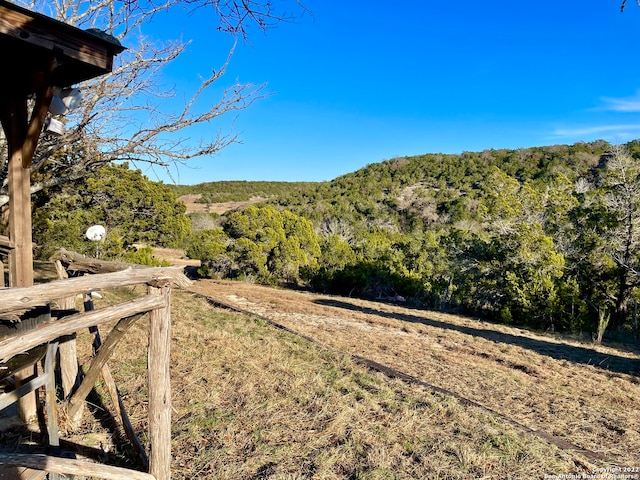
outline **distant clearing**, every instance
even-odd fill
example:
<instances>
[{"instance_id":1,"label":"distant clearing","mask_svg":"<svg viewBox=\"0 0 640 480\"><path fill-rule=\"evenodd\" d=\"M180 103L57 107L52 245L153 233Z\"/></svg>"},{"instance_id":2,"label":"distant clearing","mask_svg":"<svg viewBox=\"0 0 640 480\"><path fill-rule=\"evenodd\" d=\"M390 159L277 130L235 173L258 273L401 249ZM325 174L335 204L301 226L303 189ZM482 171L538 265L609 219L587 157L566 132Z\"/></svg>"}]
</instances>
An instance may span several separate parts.
<instances>
[{"instance_id":1,"label":"distant clearing","mask_svg":"<svg viewBox=\"0 0 640 480\"><path fill-rule=\"evenodd\" d=\"M173 265L178 266L200 266L200 260L196 260L188 258L185 254L184 250L178 249L165 248L157 247L153 247L153 256L159 260L163 260Z\"/></svg>"},{"instance_id":2,"label":"distant clearing","mask_svg":"<svg viewBox=\"0 0 640 480\"><path fill-rule=\"evenodd\" d=\"M204 212L220 214L221 215L231 210L235 210L244 208L252 204L267 200L263 197L253 197L247 201L233 201L218 203L212 203L208 204L204 203L198 203L197 200L201 198L202 194L189 194L178 197L178 201L182 202L186 205L187 209L186 213Z\"/></svg>"}]
</instances>

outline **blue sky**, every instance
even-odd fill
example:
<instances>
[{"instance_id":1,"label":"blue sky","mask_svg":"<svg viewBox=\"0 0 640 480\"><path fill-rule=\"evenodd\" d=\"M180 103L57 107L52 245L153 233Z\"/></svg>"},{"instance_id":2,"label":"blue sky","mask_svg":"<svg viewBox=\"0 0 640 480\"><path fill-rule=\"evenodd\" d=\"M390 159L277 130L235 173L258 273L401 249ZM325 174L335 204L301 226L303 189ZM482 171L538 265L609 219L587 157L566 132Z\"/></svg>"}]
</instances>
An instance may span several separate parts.
<instances>
[{"instance_id":1,"label":"blue sky","mask_svg":"<svg viewBox=\"0 0 640 480\"><path fill-rule=\"evenodd\" d=\"M253 31L248 44L239 42L224 82L267 83L265 91L272 94L236 116L233 128L243 143L230 146L214 156L193 161L190 168L181 167L175 179L180 185L222 180L324 181L395 156L537 146L601 139L617 143L640 137L640 63L637 59L637 47L640 43L640 8L630 0L624 13L620 13L620 0L542 0L526 2L495 0L490 2L366 1L304 0L305 5L313 12L265 32ZM227 34L216 32L211 17L200 11L196 16L157 18L152 26L153 34L166 39L181 37L192 41L186 56L166 71L164 81L187 95L195 89L197 77L220 65L233 42ZM229 120L191 132L193 142L230 126ZM275 4L295 12L293 2L275 0ZM216 91L206 100L217 103Z\"/></svg>"}]
</instances>

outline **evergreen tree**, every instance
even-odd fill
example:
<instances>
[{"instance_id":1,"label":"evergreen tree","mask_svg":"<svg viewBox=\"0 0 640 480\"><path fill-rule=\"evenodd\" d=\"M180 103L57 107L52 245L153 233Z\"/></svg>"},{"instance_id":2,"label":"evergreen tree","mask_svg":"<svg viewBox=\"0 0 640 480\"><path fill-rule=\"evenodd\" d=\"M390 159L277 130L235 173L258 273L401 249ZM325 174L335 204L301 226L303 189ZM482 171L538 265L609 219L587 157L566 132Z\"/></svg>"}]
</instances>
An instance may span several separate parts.
<instances>
[{"instance_id":1,"label":"evergreen tree","mask_svg":"<svg viewBox=\"0 0 640 480\"><path fill-rule=\"evenodd\" d=\"M223 226L225 233L232 239L226 251L235 261L240 274L257 276L260 281L275 282L281 281L292 282L300 281L300 268L316 268L317 260L320 255L320 238L314 231L311 222L286 210L281 212L271 206L251 206L242 211L233 212Z\"/></svg>"},{"instance_id":2,"label":"evergreen tree","mask_svg":"<svg viewBox=\"0 0 640 480\"><path fill-rule=\"evenodd\" d=\"M38 254L39 258L47 258L57 249L62 247L82 253L95 254L95 246L84 237L85 229L94 224L102 224L108 232L105 242L100 246L101 254L108 257L120 257L134 244L146 244L154 246L176 247L182 245L190 233L190 223L185 214L186 208L166 185L150 181L138 170L130 170L127 163L120 165L106 165L88 176L60 186L56 189L41 192L36 196L34 212L34 241L39 245Z\"/></svg>"}]
</instances>

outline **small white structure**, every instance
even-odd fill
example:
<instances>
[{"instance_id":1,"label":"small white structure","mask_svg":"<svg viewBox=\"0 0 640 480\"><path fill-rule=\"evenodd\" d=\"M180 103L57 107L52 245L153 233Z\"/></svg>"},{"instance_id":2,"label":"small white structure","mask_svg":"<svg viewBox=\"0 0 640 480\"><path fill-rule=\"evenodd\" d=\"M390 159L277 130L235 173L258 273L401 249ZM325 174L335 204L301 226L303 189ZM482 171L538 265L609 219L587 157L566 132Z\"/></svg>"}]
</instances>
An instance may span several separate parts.
<instances>
[{"instance_id":1,"label":"small white structure","mask_svg":"<svg viewBox=\"0 0 640 480\"><path fill-rule=\"evenodd\" d=\"M106 230L104 226L100 225L93 225L87 229L85 234L86 238L92 241L98 242L104 239L106 234Z\"/></svg>"}]
</instances>

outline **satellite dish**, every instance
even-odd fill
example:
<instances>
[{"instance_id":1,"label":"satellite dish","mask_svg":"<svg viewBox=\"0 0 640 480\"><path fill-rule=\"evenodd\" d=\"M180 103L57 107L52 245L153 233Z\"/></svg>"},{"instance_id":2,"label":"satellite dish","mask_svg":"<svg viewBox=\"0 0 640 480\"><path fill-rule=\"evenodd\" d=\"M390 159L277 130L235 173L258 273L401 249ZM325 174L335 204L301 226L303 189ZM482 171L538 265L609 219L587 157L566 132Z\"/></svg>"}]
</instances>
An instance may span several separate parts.
<instances>
[{"instance_id":1,"label":"satellite dish","mask_svg":"<svg viewBox=\"0 0 640 480\"><path fill-rule=\"evenodd\" d=\"M88 239L94 241L100 241L105 238L106 232L105 228L101 225L93 225L87 229L86 234L85 234Z\"/></svg>"}]
</instances>

